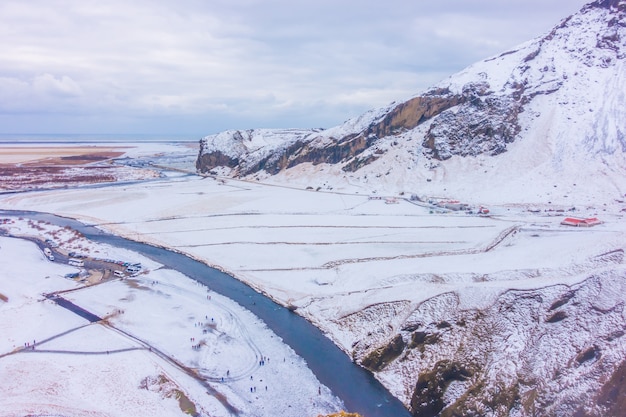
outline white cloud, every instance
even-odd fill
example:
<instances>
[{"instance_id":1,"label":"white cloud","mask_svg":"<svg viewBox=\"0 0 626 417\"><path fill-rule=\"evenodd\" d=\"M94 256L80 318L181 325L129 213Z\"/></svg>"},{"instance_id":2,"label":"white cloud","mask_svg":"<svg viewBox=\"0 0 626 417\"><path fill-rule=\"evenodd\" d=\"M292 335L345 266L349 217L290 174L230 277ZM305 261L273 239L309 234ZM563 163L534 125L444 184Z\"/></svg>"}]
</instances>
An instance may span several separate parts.
<instances>
[{"instance_id":1,"label":"white cloud","mask_svg":"<svg viewBox=\"0 0 626 417\"><path fill-rule=\"evenodd\" d=\"M5 114L2 125L13 130L29 130L16 118L12 123L10 111L48 114L63 111L67 126L61 130L70 131L79 125L89 129L84 115L92 115L91 120L111 120L103 125L114 131L150 131L170 119L172 131L185 128L204 133L258 123L281 126L330 126L368 109L411 96L465 66L546 31L561 18L576 10L585 0L553 0L549 4L535 0L500 2L493 0L452 0L448 2L348 0L342 2L323 0L297 2L282 0L183 0L176 2L165 0L106 1L88 0L5 0L0 3L0 108ZM82 118L81 124L71 122L73 113ZM100 129L102 124L93 123L93 129Z\"/></svg>"},{"instance_id":2,"label":"white cloud","mask_svg":"<svg viewBox=\"0 0 626 417\"><path fill-rule=\"evenodd\" d=\"M79 85L68 76L56 77L50 74L41 74L25 80L14 77L0 77L0 112L9 113L49 113L73 111L80 113L77 109L73 109L77 103L76 99L82 97L82 91Z\"/></svg>"},{"instance_id":3,"label":"white cloud","mask_svg":"<svg viewBox=\"0 0 626 417\"><path fill-rule=\"evenodd\" d=\"M68 76L62 76L58 78L50 74L44 74L33 78L32 87L36 93L46 96L51 96L63 98L66 97L77 97L82 95L81 89L77 83Z\"/></svg>"}]
</instances>

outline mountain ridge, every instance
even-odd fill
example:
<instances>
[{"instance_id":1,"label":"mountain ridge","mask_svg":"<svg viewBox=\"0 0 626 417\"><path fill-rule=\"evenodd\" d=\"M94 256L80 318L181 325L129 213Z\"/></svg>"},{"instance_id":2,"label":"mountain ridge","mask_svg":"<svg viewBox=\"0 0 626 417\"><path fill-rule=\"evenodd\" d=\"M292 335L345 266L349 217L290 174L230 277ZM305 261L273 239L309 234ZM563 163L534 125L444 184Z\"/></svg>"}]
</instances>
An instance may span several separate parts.
<instances>
[{"instance_id":1,"label":"mountain ridge","mask_svg":"<svg viewBox=\"0 0 626 417\"><path fill-rule=\"evenodd\" d=\"M422 93L402 102L369 112L333 128L302 130L290 135L283 130L260 129L224 132L203 138L196 166L199 173L210 173L280 183L286 181L316 188L354 191L398 193L420 190L425 193L446 193L464 198L475 195L484 201L490 197L471 187L465 193L453 180L474 175L477 170L485 171L492 187L521 187L511 170L519 165L519 174L526 177L523 182L539 185L537 178L567 178L569 183L576 184L581 174L579 166L587 165L587 175L603 170L612 185L591 196L590 200L622 197L626 189L617 185L626 174L622 168L626 149L626 114L625 79L626 2L622 0L599 0L585 6L577 13L564 19L547 34L507 51L474 64ZM552 200L550 185L540 187L536 200ZM237 156L227 160L219 158L234 151ZM260 138L267 143L261 147L253 146ZM570 187L568 194L576 194L578 190ZM587 189L580 193L583 197L593 190ZM542 155L531 155L541 149Z\"/></svg>"}]
</instances>

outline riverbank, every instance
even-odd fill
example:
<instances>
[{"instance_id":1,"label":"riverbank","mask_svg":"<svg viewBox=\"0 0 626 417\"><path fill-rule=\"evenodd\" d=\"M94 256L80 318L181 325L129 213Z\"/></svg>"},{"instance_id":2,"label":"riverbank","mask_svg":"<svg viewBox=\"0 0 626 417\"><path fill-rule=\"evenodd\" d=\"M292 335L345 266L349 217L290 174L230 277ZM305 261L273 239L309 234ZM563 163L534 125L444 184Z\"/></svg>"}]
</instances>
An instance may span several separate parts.
<instances>
[{"instance_id":1,"label":"riverbank","mask_svg":"<svg viewBox=\"0 0 626 417\"><path fill-rule=\"evenodd\" d=\"M453 404L470 394L473 399L457 403L479 408L489 400L499 404L512 398L493 398L494 392L523 392L524 399L538 391L546 403L569 404L568 398L589 398L604 387L626 351L624 339L615 336L623 326L623 319L616 315L624 294L610 290L622 286L625 225L621 199L577 207L559 207L518 202L507 205L489 205L489 216L433 209L407 198L394 197L391 204L382 196L304 190L222 178L187 176L173 180L83 189L18 194L0 198L2 208L40 210L76 218L120 236L181 252L210 265L215 265L314 323L358 364L367 365L395 396L418 413L422 404ZM598 217L603 223L590 228L574 228L560 224L565 216ZM468 376L452 382L449 387L438 386L443 374L457 370ZM528 380L552 382L520 387ZM416 389L420 386L432 387L432 391Z\"/></svg>"},{"instance_id":2,"label":"riverbank","mask_svg":"<svg viewBox=\"0 0 626 417\"><path fill-rule=\"evenodd\" d=\"M64 276L81 269L48 260L35 244L17 239L4 237L0 239L1 291L4 301L0 302L0 328L7 337L0 345L0 360L3 364L0 374L0 409L17 415L55 412L76 415L184 415L178 400L184 395L200 415L226 416L236 409L242 415L310 415L327 414L343 408L337 399L317 381L304 362L260 321L243 308L180 274L138 254L81 239L65 240L70 234L66 228L25 220L12 220L2 225L16 235L39 236L40 240L53 239L60 246L79 247L88 255L141 263L145 270L138 276L90 286ZM64 290L64 297L87 310L104 318L103 322L89 325L85 320L59 307L41 295ZM99 380L97 389L86 389L93 386L91 380ZM104 399L116 396L115 406ZM285 386L283 380L298 381Z\"/></svg>"}]
</instances>

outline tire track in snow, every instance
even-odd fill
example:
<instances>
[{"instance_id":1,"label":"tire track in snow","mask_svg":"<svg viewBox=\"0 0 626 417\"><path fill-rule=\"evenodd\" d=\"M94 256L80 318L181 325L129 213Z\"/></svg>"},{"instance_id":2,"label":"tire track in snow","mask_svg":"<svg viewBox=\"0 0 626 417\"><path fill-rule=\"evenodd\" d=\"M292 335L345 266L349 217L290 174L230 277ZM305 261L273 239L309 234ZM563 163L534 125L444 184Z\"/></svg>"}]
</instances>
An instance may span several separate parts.
<instances>
[{"instance_id":1,"label":"tire track in snow","mask_svg":"<svg viewBox=\"0 0 626 417\"><path fill-rule=\"evenodd\" d=\"M211 375L212 371L208 368L199 366L190 368L199 372L203 372L202 377L209 381L218 382L237 381L248 377L261 366L259 362L263 355L260 349L256 344L250 335L245 325L239 318L237 314L223 303L216 299L212 299L210 305L226 313L224 316L214 315L219 319L226 316L226 321L218 321L215 327L225 329L219 332L218 338L222 336L233 337L229 334L237 332L239 336L247 346L254 357L244 369L238 369L234 372L231 371L229 375ZM188 292L190 296L197 297L198 293L191 291L184 290L172 284L160 282L159 286L169 288L180 291ZM146 344L149 342L141 341ZM240 361L241 357L236 359Z\"/></svg>"}]
</instances>

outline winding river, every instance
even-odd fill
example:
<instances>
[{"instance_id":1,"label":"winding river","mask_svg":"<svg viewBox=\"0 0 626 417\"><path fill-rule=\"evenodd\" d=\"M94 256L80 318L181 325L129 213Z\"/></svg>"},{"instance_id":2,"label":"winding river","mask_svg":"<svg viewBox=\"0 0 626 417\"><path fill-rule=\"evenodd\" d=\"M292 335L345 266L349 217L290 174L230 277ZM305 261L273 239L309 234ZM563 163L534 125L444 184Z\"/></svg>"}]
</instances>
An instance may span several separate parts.
<instances>
[{"instance_id":1,"label":"winding river","mask_svg":"<svg viewBox=\"0 0 626 417\"><path fill-rule=\"evenodd\" d=\"M229 275L179 253L166 249L130 240L107 233L93 226L86 225L75 220L50 214L34 212L0 210L0 215L9 216L20 216L45 221L62 226L68 226L78 231L91 240L135 251L179 272L207 286L212 290L225 296L245 307L266 323L269 328L306 361L309 367L323 385L328 387L342 400L349 411L359 413L366 417L410 417L410 414L400 401L391 395L383 385L369 372L356 364L316 327L305 319Z\"/></svg>"}]
</instances>

